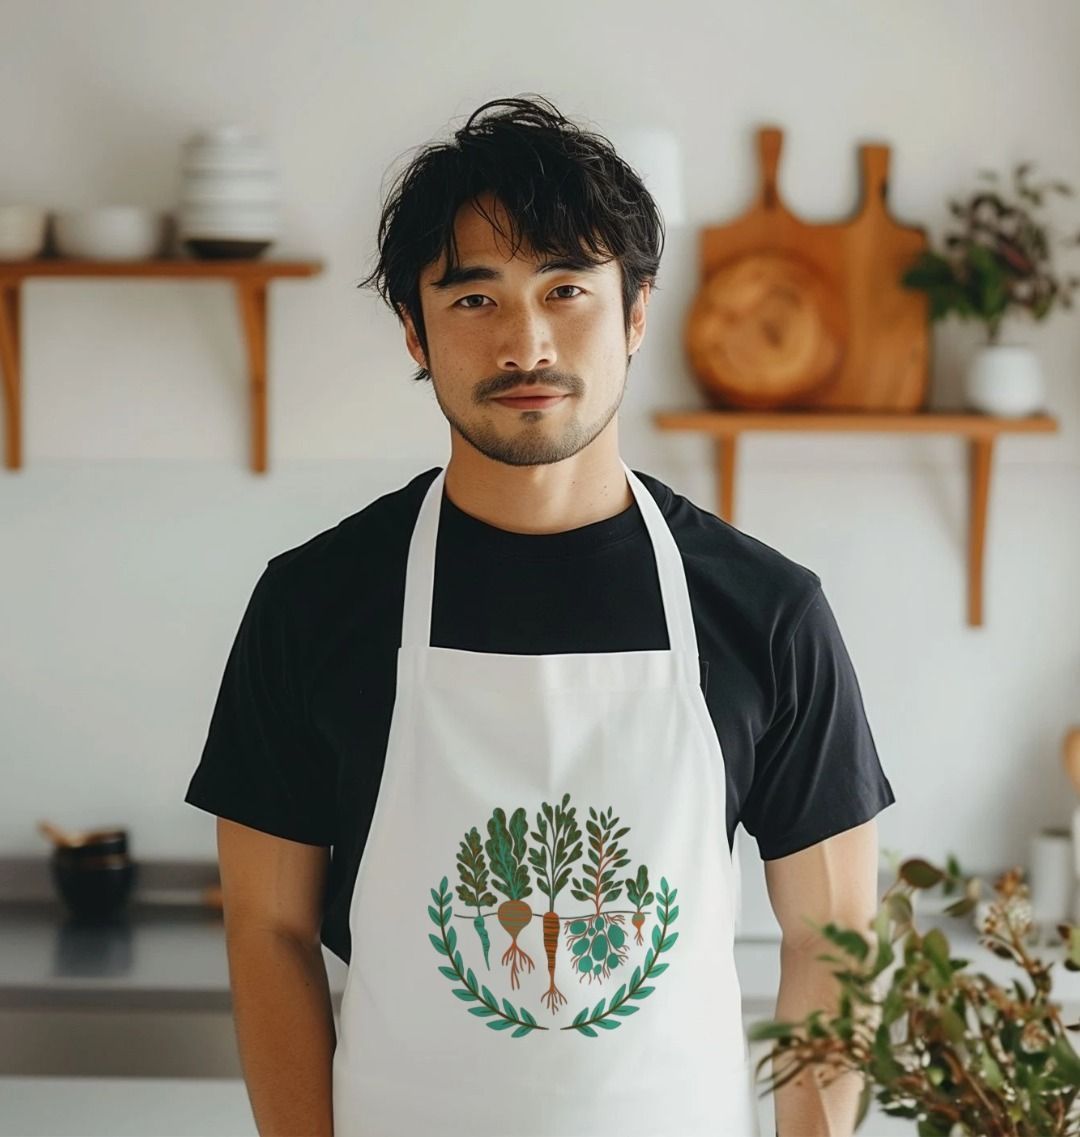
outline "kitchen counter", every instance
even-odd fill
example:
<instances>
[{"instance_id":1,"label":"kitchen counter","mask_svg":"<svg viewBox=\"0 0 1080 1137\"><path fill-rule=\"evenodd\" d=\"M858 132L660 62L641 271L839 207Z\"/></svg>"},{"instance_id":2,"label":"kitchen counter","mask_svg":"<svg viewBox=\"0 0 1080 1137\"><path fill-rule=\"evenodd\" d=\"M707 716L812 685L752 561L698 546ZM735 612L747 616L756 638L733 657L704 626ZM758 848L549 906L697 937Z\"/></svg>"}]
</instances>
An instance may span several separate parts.
<instances>
[{"instance_id":1,"label":"kitchen counter","mask_svg":"<svg viewBox=\"0 0 1080 1137\"><path fill-rule=\"evenodd\" d=\"M114 924L88 927L71 922L56 899L0 902L0 1034L8 1034L7 1051L0 1047L0 1137L43 1135L173 1137L180 1132L201 1137L238 1137L256 1132L235 1051L223 923L220 913L194 903L136 901ZM744 1026L773 1016L780 973L780 944L777 936L736 936L735 955L742 993ZM943 907L948 901L916 893L916 926L924 932L937 925L948 934L952 955L970 960L970 970L984 972L1003 985L1023 972L979 943L969 919L942 916L929 900ZM1080 1019L1080 975L1058 966L1053 969L1054 995L1068 1023ZM861 1132L868 1137L901 1137L911 1131L908 1120L882 1117L874 1106ZM348 968L323 948L335 1015L339 1013ZM758 1104L762 1135L773 1133L773 1098L765 1093ZM1059 961L1060 946L1032 947L1032 953ZM765 1056L768 1043L751 1044L752 1064Z\"/></svg>"},{"instance_id":2,"label":"kitchen counter","mask_svg":"<svg viewBox=\"0 0 1080 1137\"><path fill-rule=\"evenodd\" d=\"M0 1137L27 1137L37 1135L77 1134L81 1137L151 1137L155 1135L197 1134L201 1137L255 1137L257 1131L242 1079L183 1078L103 1078L15 1076L0 1078Z\"/></svg>"},{"instance_id":3,"label":"kitchen counter","mask_svg":"<svg viewBox=\"0 0 1080 1137\"><path fill-rule=\"evenodd\" d=\"M57 1009L228 1011L231 1006L223 922L220 914L199 905L134 903L123 917L104 925L82 925L71 921L57 902L45 901L0 904L0 1009L52 1008ZM738 940L735 956L743 989L744 1012L765 1015L774 1010L780 964L778 939ZM340 959L324 947L323 952L334 1009L338 1013L348 970Z\"/></svg>"},{"instance_id":4,"label":"kitchen counter","mask_svg":"<svg viewBox=\"0 0 1080 1137\"><path fill-rule=\"evenodd\" d=\"M0 904L0 1009L47 1008L72 1009L222 1011L231 1007L223 923L220 913L200 905L136 902L115 922L99 926L74 924L57 901L26 901ZM774 1011L780 972L780 946L777 937L736 937L735 952L745 1014L768 1016ZM926 903L931 897L919 895L915 924L924 932L934 925L944 929L954 954L970 960L970 969L984 972L1003 985L1023 972L982 945L969 919L947 917ZM1054 998L1072 1013L1080 1012L1080 972L1068 972L1059 964L1053 970ZM323 948L334 1009L338 1010L348 970L341 960ZM1028 950L1055 960L1063 958L1060 946L1032 946Z\"/></svg>"},{"instance_id":5,"label":"kitchen counter","mask_svg":"<svg viewBox=\"0 0 1080 1137\"><path fill-rule=\"evenodd\" d=\"M57 902L44 901L0 904L0 1009L50 1008L71 1009L225 1011L231 1006L223 921L216 911L196 905L134 903L124 916L104 925L84 925L71 921ZM780 964L778 940L763 938L736 942L736 959L743 990L744 1012L767 1015L774 1009ZM348 971L344 963L324 946L323 951L334 1010L338 1013Z\"/></svg>"}]
</instances>

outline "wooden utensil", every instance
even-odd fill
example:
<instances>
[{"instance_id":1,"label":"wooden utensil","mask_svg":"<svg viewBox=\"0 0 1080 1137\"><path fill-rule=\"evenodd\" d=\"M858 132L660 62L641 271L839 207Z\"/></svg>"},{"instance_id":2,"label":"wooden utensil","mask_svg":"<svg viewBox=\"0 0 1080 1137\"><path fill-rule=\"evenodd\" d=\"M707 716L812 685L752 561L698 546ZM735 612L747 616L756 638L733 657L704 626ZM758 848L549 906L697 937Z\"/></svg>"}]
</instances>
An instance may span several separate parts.
<instances>
[{"instance_id":1,"label":"wooden utensil","mask_svg":"<svg viewBox=\"0 0 1080 1137\"><path fill-rule=\"evenodd\" d=\"M1063 762L1066 772L1078 794L1080 794L1080 727L1075 727L1067 731L1063 743Z\"/></svg>"},{"instance_id":2,"label":"wooden utensil","mask_svg":"<svg viewBox=\"0 0 1080 1137\"><path fill-rule=\"evenodd\" d=\"M124 830L113 828L73 832L63 830L49 822L41 819L37 824L38 831L55 843L56 847L73 848L95 843L104 839L110 839L123 835Z\"/></svg>"}]
</instances>

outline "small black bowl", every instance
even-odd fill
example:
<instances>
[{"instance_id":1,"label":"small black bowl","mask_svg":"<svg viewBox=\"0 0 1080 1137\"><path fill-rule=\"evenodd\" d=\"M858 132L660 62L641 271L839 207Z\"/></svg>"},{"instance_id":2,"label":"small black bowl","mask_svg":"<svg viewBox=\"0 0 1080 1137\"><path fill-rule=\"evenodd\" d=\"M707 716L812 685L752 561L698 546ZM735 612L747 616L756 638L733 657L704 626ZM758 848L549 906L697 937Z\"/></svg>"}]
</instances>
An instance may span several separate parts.
<instances>
[{"instance_id":1,"label":"small black bowl","mask_svg":"<svg viewBox=\"0 0 1080 1137\"><path fill-rule=\"evenodd\" d=\"M257 239L197 237L184 238L183 244L196 258L212 260L223 259L256 259L273 244L274 240L264 239Z\"/></svg>"},{"instance_id":2,"label":"small black bowl","mask_svg":"<svg viewBox=\"0 0 1080 1137\"><path fill-rule=\"evenodd\" d=\"M116 855L93 858L84 856L75 863L57 851L50 860L50 872L56 887L71 914L80 919L92 920L108 918L122 909L129 899L137 872L137 865L125 856Z\"/></svg>"}]
</instances>

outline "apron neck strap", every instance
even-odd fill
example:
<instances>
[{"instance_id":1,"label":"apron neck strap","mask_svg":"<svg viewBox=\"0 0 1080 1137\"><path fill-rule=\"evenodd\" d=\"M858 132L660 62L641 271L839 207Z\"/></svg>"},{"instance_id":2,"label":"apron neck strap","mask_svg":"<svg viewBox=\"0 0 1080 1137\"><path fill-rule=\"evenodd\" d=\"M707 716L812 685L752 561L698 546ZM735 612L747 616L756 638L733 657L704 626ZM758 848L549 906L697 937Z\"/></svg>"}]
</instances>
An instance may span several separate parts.
<instances>
[{"instance_id":1,"label":"apron neck strap","mask_svg":"<svg viewBox=\"0 0 1080 1137\"><path fill-rule=\"evenodd\" d=\"M434 589L435 554L446 472L444 467L434 479L426 492L418 514L410 542L406 571L401 643L403 647L428 647L431 643L431 619ZM639 507L651 541L656 562L671 651L697 653L697 643L689 594L682 558L668 524L652 495L637 476L622 462L628 483Z\"/></svg>"}]
</instances>

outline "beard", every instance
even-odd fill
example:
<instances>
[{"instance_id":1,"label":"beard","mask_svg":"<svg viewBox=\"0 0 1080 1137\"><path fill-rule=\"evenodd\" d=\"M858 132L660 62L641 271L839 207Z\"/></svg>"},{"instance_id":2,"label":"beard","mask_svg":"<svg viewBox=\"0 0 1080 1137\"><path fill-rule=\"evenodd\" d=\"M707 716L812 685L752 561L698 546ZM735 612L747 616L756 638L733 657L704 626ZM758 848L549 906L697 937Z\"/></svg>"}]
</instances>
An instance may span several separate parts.
<instances>
[{"instance_id":1,"label":"beard","mask_svg":"<svg viewBox=\"0 0 1080 1137\"><path fill-rule=\"evenodd\" d=\"M450 426L478 451L488 458L506 465L521 467L551 464L570 458L588 446L609 424L619 409L626 387L626 374L615 400L592 422L584 425L573 412L557 425L545 423L544 417L559 415L559 411L518 411L515 424L498 428L489 416L468 421L455 414L442 400L436 382L432 383L438 403Z\"/></svg>"}]
</instances>

